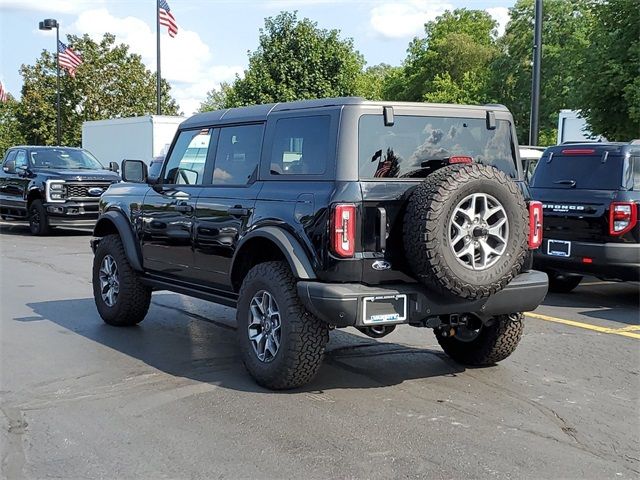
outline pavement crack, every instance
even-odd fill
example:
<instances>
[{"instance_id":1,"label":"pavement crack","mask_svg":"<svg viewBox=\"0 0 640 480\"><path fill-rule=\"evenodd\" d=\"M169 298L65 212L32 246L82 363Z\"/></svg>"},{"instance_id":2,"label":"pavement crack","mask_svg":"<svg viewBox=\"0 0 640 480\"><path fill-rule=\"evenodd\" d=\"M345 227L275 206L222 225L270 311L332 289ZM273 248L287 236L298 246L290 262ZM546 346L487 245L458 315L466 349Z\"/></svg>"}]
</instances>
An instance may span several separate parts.
<instances>
[{"instance_id":1,"label":"pavement crack","mask_svg":"<svg viewBox=\"0 0 640 480\"><path fill-rule=\"evenodd\" d=\"M33 259L24 257L16 257L8 256L7 258L21 262L30 264L50 270L54 272L73 276L77 278L77 273L76 273L60 268L60 266L45 262L41 261L37 261Z\"/></svg>"},{"instance_id":2,"label":"pavement crack","mask_svg":"<svg viewBox=\"0 0 640 480\"><path fill-rule=\"evenodd\" d=\"M23 440L27 430L28 424L24 418L24 412L19 409L5 405L1 405L0 410L6 419L7 424L3 430L6 430L6 449L2 457L2 463L1 468L4 478L17 479L25 478L23 470L25 463L25 454L23 444Z\"/></svg>"},{"instance_id":3,"label":"pavement crack","mask_svg":"<svg viewBox=\"0 0 640 480\"><path fill-rule=\"evenodd\" d=\"M561 423L562 425L560 426L562 431L571 438L578 443L580 443L577 437L577 430L569 425L567 421L562 417L553 409L549 408L549 409Z\"/></svg>"}]
</instances>

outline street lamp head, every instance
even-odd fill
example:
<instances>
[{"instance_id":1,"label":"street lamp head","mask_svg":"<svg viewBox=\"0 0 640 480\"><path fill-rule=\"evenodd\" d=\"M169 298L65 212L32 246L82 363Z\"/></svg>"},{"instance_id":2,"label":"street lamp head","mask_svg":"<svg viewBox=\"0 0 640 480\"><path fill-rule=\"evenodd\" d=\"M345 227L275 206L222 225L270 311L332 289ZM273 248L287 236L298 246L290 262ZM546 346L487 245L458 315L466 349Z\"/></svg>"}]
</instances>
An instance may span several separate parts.
<instances>
[{"instance_id":1,"label":"street lamp head","mask_svg":"<svg viewBox=\"0 0 640 480\"><path fill-rule=\"evenodd\" d=\"M39 29L42 30L51 30L58 27L59 26L57 20L53 19L46 19L40 22L39 23Z\"/></svg>"}]
</instances>

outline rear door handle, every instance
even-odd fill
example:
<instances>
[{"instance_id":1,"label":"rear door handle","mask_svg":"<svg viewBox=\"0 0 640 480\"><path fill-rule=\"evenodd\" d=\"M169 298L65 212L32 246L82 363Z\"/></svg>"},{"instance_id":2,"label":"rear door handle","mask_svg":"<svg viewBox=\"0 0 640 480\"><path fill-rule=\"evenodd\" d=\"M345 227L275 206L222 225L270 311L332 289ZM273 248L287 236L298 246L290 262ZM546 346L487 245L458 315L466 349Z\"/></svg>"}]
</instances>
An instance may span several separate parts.
<instances>
[{"instance_id":1,"label":"rear door handle","mask_svg":"<svg viewBox=\"0 0 640 480\"><path fill-rule=\"evenodd\" d=\"M227 213L231 216L236 216L238 217L243 216L247 216L249 213L249 209L238 206L228 208Z\"/></svg>"},{"instance_id":2,"label":"rear door handle","mask_svg":"<svg viewBox=\"0 0 640 480\"><path fill-rule=\"evenodd\" d=\"M189 213L193 211L194 209L192 205L184 203L183 203L176 205L176 211L179 212Z\"/></svg>"}]
</instances>

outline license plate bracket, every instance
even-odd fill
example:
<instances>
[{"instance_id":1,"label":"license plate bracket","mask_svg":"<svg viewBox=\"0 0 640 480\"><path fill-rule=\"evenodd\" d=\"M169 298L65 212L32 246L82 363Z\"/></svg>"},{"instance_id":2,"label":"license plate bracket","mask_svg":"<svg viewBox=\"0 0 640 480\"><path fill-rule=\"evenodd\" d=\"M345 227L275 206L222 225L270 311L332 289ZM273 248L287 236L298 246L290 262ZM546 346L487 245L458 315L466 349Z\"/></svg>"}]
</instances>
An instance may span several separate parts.
<instances>
[{"instance_id":1,"label":"license plate bracket","mask_svg":"<svg viewBox=\"0 0 640 480\"><path fill-rule=\"evenodd\" d=\"M571 253L571 241L553 240L549 239L547 243L547 254L551 256L566 257L570 257Z\"/></svg>"},{"instance_id":2,"label":"license plate bracket","mask_svg":"<svg viewBox=\"0 0 640 480\"><path fill-rule=\"evenodd\" d=\"M397 295L392 295L365 297L363 300L363 324L368 325L385 324L400 323L406 320L407 316L407 294L399 294Z\"/></svg>"}]
</instances>

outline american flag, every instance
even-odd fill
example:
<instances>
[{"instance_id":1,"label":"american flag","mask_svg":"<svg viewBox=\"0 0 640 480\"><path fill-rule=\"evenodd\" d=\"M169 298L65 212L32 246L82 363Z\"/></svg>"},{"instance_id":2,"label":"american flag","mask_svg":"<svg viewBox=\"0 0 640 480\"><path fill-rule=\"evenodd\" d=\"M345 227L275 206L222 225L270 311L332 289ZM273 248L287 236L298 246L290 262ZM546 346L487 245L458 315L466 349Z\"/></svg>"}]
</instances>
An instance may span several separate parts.
<instances>
[{"instance_id":1,"label":"american flag","mask_svg":"<svg viewBox=\"0 0 640 480\"><path fill-rule=\"evenodd\" d=\"M8 101L8 94L3 85L1 81L0 84L0 102L4 102Z\"/></svg>"},{"instance_id":2,"label":"american flag","mask_svg":"<svg viewBox=\"0 0 640 480\"><path fill-rule=\"evenodd\" d=\"M171 12L170 8L166 0L158 0L159 16L159 21L160 25L168 27L168 33L170 37L175 37L178 32L178 27L175 18Z\"/></svg>"},{"instance_id":3,"label":"american flag","mask_svg":"<svg viewBox=\"0 0 640 480\"><path fill-rule=\"evenodd\" d=\"M69 74L73 77L75 77L75 72L77 68L82 62L81 57L69 47L62 42L63 41L58 41L58 54L60 66L68 71Z\"/></svg>"}]
</instances>

